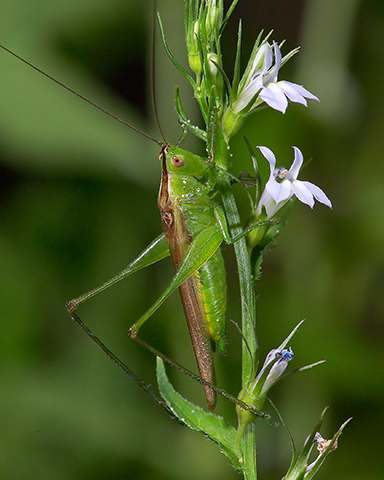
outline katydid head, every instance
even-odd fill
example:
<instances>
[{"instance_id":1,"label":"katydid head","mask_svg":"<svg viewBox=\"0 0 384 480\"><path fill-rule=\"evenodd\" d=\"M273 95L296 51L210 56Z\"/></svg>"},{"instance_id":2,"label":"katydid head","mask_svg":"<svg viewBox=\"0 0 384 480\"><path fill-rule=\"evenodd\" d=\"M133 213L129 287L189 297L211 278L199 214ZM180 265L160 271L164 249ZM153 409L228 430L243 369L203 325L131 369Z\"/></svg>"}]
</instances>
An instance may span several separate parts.
<instances>
[{"instance_id":1,"label":"katydid head","mask_svg":"<svg viewBox=\"0 0 384 480\"><path fill-rule=\"evenodd\" d=\"M203 177L206 176L209 168L209 164L204 159L181 148L169 144L162 147L159 158L162 163L162 169L163 173L168 173L178 175L192 176L199 180Z\"/></svg>"}]
</instances>

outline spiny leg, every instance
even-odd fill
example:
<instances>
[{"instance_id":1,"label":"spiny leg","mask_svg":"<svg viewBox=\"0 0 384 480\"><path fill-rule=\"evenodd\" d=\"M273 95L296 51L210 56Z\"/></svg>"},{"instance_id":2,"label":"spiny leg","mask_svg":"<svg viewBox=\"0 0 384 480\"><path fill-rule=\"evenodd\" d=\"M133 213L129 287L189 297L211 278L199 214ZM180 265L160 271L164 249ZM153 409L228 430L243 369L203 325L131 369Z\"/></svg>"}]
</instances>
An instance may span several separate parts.
<instances>
[{"instance_id":1,"label":"spiny leg","mask_svg":"<svg viewBox=\"0 0 384 480\"><path fill-rule=\"evenodd\" d=\"M71 312L71 317L76 323L98 347L100 347L106 355L136 383L141 388L148 394L160 405L166 409L169 414L173 416L166 403L161 397L151 390L151 388L144 382L115 355L111 351L87 326L80 318L75 312Z\"/></svg>"},{"instance_id":2,"label":"spiny leg","mask_svg":"<svg viewBox=\"0 0 384 480\"><path fill-rule=\"evenodd\" d=\"M264 420L269 421L270 415L260 411L253 406L246 403L231 395L219 387L208 382L199 376L177 363L139 337L138 337L136 332L130 327L128 331L131 338L157 356L162 360L199 383L204 386L204 385L209 387L217 393L234 403L243 409L249 411L256 416ZM274 424L273 422L268 422Z\"/></svg>"}]
</instances>

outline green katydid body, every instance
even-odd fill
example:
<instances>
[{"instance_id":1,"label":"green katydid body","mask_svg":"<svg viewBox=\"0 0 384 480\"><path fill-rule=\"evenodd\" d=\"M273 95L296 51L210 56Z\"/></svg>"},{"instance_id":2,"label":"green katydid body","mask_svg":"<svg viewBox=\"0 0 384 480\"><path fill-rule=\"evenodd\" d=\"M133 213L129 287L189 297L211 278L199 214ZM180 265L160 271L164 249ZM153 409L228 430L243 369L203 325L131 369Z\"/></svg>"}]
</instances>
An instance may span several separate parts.
<instances>
[{"instance_id":1,"label":"green katydid body","mask_svg":"<svg viewBox=\"0 0 384 480\"><path fill-rule=\"evenodd\" d=\"M226 298L226 287L225 268L220 249L221 242L232 243L223 211L210 197L216 187L217 171L214 163L177 147L166 145L162 149L159 157L162 163L162 175L158 203L161 214L164 233L158 237L135 259L121 272L97 288L67 303L68 312L75 318L74 310L85 301L135 272L171 255L175 270L175 275L166 289L154 304L128 330L131 337L136 338L140 328L173 292L179 288L198 367L201 377L211 384L215 384L215 379L211 345L212 341L216 342L220 351L224 353ZM213 410L216 401L214 389L204 386L208 409Z\"/></svg>"},{"instance_id":2,"label":"green katydid body","mask_svg":"<svg viewBox=\"0 0 384 480\"><path fill-rule=\"evenodd\" d=\"M160 156L162 164L162 176L158 202L164 231L168 244L175 271L179 269L181 263L192 243L200 241L216 245L209 253L203 252L204 248L195 252L196 259L191 259L195 264L198 256L203 256L204 262L179 288L200 375L205 380L214 384L215 379L210 338L217 343L219 348L224 353L225 318L226 308L226 282L224 262L219 246L224 239L220 224L215 213L220 208L209 196L216 183L216 172L213 164L179 148L168 145L163 147ZM215 392L207 386L204 386L208 407L212 410L216 404Z\"/></svg>"}]
</instances>

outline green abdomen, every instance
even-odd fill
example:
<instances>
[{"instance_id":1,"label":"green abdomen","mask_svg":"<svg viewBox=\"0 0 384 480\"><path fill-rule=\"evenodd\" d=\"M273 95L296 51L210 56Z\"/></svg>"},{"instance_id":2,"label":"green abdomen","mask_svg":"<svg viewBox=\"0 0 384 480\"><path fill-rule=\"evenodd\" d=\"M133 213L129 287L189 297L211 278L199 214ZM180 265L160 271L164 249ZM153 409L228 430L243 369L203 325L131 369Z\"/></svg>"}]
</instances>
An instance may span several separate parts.
<instances>
[{"instance_id":1,"label":"green abdomen","mask_svg":"<svg viewBox=\"0 0 384 480\"><path fill-rule=\"evenodd\" d=\"M217 345L221 352L225 354L225 320L227 301L226 279L224 262L220 248L219 246L216 251L203 265L195 275L204 317L209 336ZM189 203L184 204L182 212L183 222L183 229L189 238L189 242L193 241L201 232L216 225L218 233L220 228L216 220L214 212L215 204L205 196L202 202L193 204Z\"/></svg>"},{"instance_id":2,"label":"green abdomen","mask_svg":"<svg viewBox=\"0 0 384 480\"><path fill-rule=\"evenodd\" d=\"M225 353L225 319L227 302L226 279L224 263L220 248L215 253L201 268L198 273L201 286L201 297L208 331L210 338L216 342L219 349L222 353Z\"/></svg>"}]
</instances>

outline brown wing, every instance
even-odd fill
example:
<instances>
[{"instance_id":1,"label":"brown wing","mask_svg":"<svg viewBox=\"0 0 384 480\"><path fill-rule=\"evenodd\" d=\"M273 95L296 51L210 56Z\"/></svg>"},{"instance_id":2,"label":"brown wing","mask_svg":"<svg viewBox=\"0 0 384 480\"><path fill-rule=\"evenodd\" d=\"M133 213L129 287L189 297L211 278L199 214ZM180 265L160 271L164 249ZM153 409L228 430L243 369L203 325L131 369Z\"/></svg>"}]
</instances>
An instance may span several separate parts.
<instances>
[{"instance_id":1,"label":"brown wing","mask_svg":"<svg viewBox=\"0 0 384 480\"><path fill-rule=\"evenodd\" d=\"M180 286L179 290L187 322L192 343L197 364L201 377L210 383L215 384L215 377L213 360L211 346L204 315L199 286L199 278L197 274L191 277ZM167 239L175 271L177 271L182 260L190 243L190 237L180 210L168 204L165 208L160 208L164 233ZM213 410L216 403L216 393L209 386L205 385L204 387L206 399L209 410Z\"/></svg>"}]
</instances>

